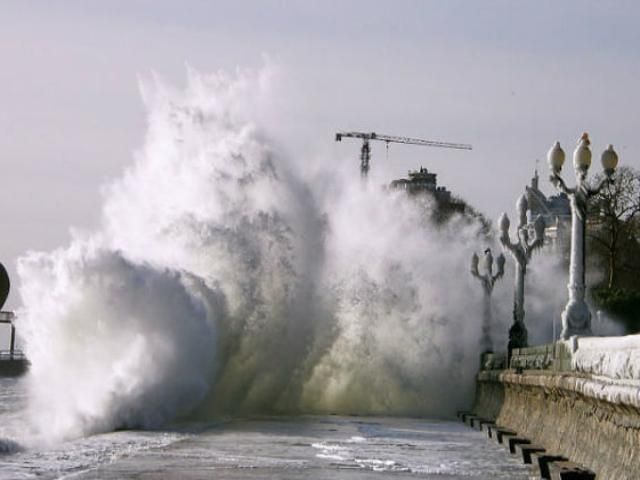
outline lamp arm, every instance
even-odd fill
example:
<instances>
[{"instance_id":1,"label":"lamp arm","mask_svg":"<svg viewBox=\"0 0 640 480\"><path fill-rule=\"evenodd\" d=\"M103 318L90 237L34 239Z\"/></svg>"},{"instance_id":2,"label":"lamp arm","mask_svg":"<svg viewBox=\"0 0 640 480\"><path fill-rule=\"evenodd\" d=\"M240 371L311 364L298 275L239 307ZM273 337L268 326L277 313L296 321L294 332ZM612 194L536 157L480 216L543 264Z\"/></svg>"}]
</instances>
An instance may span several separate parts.
<instances>
[{"instance_id":1,"label":"lamp arm","mask_svg":"<svg viewBox=\"0 0 640 480\"><path fill-rule=\"evenodd\" d=\"M594 187L589 187L586 189L588 197L591 197L597 195L605 186L610 185L614 183L614 180L608 175L607 175Z\"/></svg>"},{"instance_id":2,"label":"lamp arm","mask_svg":"<svg viewBox=\"0 0 640 480\"><path fill-rule=\"evenodd\" d=\"M508 238L505 239L501 238L500 240L503 246L513 254L515 254L517 250L518 244L512 243L510 239Z\"/></svg>"},{"instance_id":3,"label":"lamp arm","mask_svg":"<svg viewBox=\"0 0 640 480\"><path fill-rule=\"evenodd\" d=\"M503 246L505 248L512 252L514 252L518 244L512 242L509 235L508 231L502 231L500 236L499 238L500 242Z\"/></svg>"},{"instance_id":4,"label":"lamp arm","mask_svg":"<svg viewBox=\"0 0 640 480\"><path fill-rule=\"evenodd\" d=\"M478 279L481 283L482 287L486 290L491 288L492 286L491 282L491 278L484 274L480 274L477 270L472 269L471 272L472 276Z\"/></svg>"},{"instance_id":5,"label":"lamp arm","mask_svg":"<svg viewBox=\"0 0 640 480\"><path fill-rule=\"evenodd\" d=\"M577 189L567 187L567 186L563 178L559 174L554 172L549 179L552 184L559 190L567 195L571 195L575 193Z\"/></svg>"},{"instance_id":6,"label":"lamp arm","mask_svg":"<svg viewBox=\"0 0 640 480\"><path fill-rule=\"evenodd\" d=\"M505 267L504 269L506 260L504 254L500 253L498 257L497 258L497 271L491 278L492 287L494 285L496 281L504 275Z\"/></svg>"},{"instance_id":7,"label":"lamp arm","mask_svg":"<svg viewBox=\"0 0 640 480\"><path fill-rule=\"evenodd\" d=\"M525 246L525 254L527 263L528 263L534 251L543 246L544 242L544 236L540 237L536 236L533 241Z\"/></svg>"}]
</instances>

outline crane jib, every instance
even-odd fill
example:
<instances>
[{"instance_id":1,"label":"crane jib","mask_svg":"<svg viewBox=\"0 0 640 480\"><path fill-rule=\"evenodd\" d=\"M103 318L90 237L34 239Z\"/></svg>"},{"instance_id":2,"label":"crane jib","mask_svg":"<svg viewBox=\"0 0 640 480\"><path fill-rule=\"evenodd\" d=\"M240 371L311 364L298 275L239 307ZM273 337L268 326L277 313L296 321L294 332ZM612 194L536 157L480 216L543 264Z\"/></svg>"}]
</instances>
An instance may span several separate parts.
<instances>
[{"instance_id":1,"label":"crane jib","mask_svg":"<svg viewBox=\"0 0 640 480\"><path fill-rule=\"evenodd\" d=\"M341 141L343 137L350 138L358 138L364 140L364 141L373 140L383 141L387 143L400 143L445 148L472 150L472 146L468 144L464 144L426 140L414 138L378 134L374 132L369 133L363 132L338 132L336 135L336 141Z\"/></svg>"},{"instance_id":2,"label":"crane jib","mask_svg":"<svg viewBox=\"0 0 640 480\"><path fill-rule=\"evenodd\" d=\"M382 135L373 132L369 133L363 132L338 132L336 135L336 141L341 141L343 137L361 139L362 143L360 155L360 169L362 178L366 180L370 167L370 160L371 154L369 142L371 140L385 141L388 149L389 143L398 143L436 147L467 150L472 150L472 145L434 141L405 137Z\"/></svg>"}]
</instances>

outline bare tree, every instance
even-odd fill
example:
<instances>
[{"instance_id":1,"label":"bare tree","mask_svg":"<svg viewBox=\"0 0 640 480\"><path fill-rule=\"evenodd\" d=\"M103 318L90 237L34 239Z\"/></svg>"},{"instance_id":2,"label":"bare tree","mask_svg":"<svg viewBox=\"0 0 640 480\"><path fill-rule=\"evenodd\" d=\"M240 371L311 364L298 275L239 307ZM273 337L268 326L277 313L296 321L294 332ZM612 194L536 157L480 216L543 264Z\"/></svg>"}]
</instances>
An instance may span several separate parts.
<instances>
[{"instance_id":1,"label":"bare tree","mask_svg":"<svg viewBox=\"0 0 640 480\"><path fill-rule=\"evenodd\" d=\"M589 216L588 234L594 246L604 255L607 271L607 288L611 289L617 285L620 270L631 267L630 263L636 263L633 252L637 249L640 220L640 172L632 167L624 166L618 169L615 175L615 180L604 188L592 201ZM596 183L602 179L596 178Z\"/></svg>"}]
</instances>

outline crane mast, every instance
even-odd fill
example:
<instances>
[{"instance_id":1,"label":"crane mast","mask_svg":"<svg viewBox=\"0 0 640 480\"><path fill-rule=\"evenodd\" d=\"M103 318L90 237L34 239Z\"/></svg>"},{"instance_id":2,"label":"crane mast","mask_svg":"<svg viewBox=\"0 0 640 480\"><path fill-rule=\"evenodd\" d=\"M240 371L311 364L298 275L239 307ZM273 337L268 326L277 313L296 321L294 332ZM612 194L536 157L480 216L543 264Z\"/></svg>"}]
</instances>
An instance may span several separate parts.
<instances>
[{"instance_id":1,"label":"crane mast","mask_svg":"<svg viewBox=\"0 0 640 480\"><path fill-rule=\"evenodd\" d=\"M373 132L369 133L363 132L338 132L336 135L336 141L342 141L342 138L358 138L363 140L360 157L361 165L361 176L366 179L370 166L370 140L384 141L387 145L390 143L399 143L452 149L471 150L472 146L468 144L453 143L427 140L407 137L384 135Z\"/></svg>"}]
</instances>

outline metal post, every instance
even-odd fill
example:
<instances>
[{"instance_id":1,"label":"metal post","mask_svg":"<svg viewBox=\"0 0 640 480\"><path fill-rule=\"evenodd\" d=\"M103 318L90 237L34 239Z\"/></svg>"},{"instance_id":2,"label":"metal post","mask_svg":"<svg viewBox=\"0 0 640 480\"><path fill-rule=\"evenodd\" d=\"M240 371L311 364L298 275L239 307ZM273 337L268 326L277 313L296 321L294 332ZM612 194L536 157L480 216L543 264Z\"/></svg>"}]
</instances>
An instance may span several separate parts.
<instances>
[{"instance_id":1,"label":"metal post","mask_svg":"<svg viewBox=\"0 0 640 480\"><path fill-rule=\"evenodd\" d=\"M361 178L366 179L369 170L370 154L370 147L369 142L366 138L363 142L361 149Z\"/></svg>"},{"instance_id":2,"label":"metal post","mask_svg":"<svg viewBox=\"0 0 640 480\"><path fill-rule=\"evenodd\" d=\"M590 142L588 134L584 133L579 140L573 156L576 181L576 188L568 188L560 174L565 155L560 145L557 141L548 152L548 159L552 173L550 179L551 183L559 190L569 196L572 216L571 247L568 290L569 294L569 299L561 315L562 321L562 327L561 339L566 340L575 335L587 336L592 334L591 327L591 313L585 301L586 223L588 200L595 195L606 185L613 181L612 176L616 168L618 157L610 144L601 157L606 177L595 187L591 187L586 180L587 173L591 162Z\"/></svg>"},{"instance_id":3,"label":"metal post","mask_svg":"<svg viewBox=\"0 0 640 480\"><path fill-rule=\"evenodd\" d=\"M511 241L509 234L510 221L506 213L503 213L499 220L499 227L501 231L500 241L504 248L510 252L515 261L515 281L513 315L513 323L509 331L509 343L508 347L509 353L515 348L522 348L528 346L528 333L524 321L525 313L524 304L525 294L524 289L527 266L534 251L542 246L544 241L544 222L539 215L533 223L527 221L528 202L526 195L522 195L516 204L519 220L516 232L517 241ZM529 235L531 229L534 233L534 238L530 242Z\"/></svg>"},{"instance_id":4,"label":"metal post","mask_svg":"<svg viewBox=\"0 0 640 480\"><path fill-rule=\"evenodd\" d=\"M493 342L491 336L492 326L491 303L491 295L496 281L503 276L504 272L505 257L501 253L497 258L497 272L493 274L493 258L490 247L484 251L484 273L480 274L478 269L479 259L477 254L473 252L471 264L471 274L480 280L483 290L483 318L481 344L483 352L493 352Z\"/></svg>"}]
</instances>

